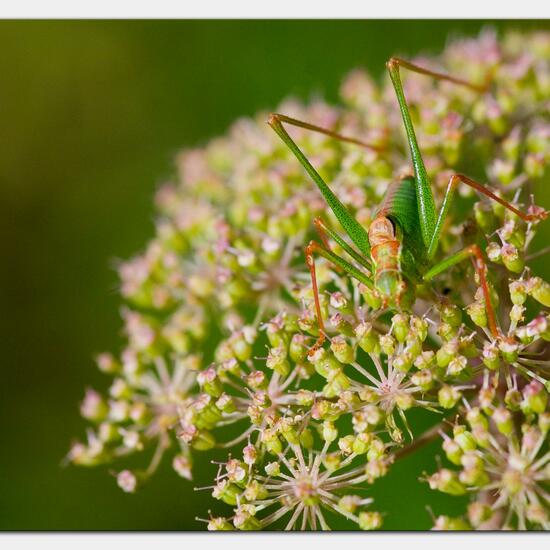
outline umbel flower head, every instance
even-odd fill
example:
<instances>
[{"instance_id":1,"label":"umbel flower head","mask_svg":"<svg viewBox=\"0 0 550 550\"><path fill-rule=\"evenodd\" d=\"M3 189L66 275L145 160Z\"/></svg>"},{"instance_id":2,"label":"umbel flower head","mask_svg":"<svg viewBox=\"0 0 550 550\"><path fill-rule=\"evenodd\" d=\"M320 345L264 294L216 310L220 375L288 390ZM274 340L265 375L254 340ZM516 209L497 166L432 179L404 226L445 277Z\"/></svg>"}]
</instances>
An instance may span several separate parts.
<instances>
[{"instance_id":1,"label":"umbel flower head","mask_svg":"<svg viewBox=\"0 0 550 550\"><path fill-rule=\"evenodd\" d=\"M97 364L110 380L106 393L87 389L80 411L89 424L85 442L74 442L67 457L75 464L90 466L118 461L117 485L132 493L149 480L163 459L170 460L177 475L191 481L197 455L227 451L211 489L214 498L228 505L227 514L207 519L208 529L326 529L347 523L349 528L376 529L392 511L373 504L369 489L379 478L392 475L392 464L441 432L444 452L452 464L427 477L431 486L450 495L471 495L472 501L464 518L437 517L436 528L548 528L548 393L550 389L550 286L531 261L547 252L536 240L546 214L533 195L549 182L550 124L547 116L550 91L550 36L546 33L503 35L485 31L479 37L451 42L439 56L411 59L418 65L477 83L476 90L409 72L402 82L436 203L440 206L452 173L464 173L489 185L495 195L528 214L526 221L496 201L459 185L444 224L436 260L443 260L467 246L478 245L487 266L464 261L439 274L396 307L374 287L356 281L325 257L315 258L318 305L303 250L322 225L324 245L338 256L351 248L332 213L296 158L267 125L268 113L237 121L224 137L178 155L174 179L158 189L156 233L141 255L119 264L125 337L121 352L99 354ZM370 144L369 149L303 128L291 128L292 138L358 222L368 229L390 184L412 169L394 88L388 79L379 84L359 68L343 80L340 103L284 101L276 111ZM414 409L426 410L435 425L421 436L415 423ZM141 467L130 471L119 459L138 453L153 457ZM359 254L349 260L358 273L366 269Z\"/></svg>"}]
</instances>

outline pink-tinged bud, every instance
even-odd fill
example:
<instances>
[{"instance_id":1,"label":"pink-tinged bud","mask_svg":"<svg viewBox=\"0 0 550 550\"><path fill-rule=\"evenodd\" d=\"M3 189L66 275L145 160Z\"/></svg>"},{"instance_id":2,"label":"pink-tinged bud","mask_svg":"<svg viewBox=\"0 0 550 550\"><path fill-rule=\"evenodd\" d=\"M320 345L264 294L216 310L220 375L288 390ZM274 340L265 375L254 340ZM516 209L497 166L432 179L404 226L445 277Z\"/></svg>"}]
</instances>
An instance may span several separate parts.
<instances>
[{"instance_id":1,"label":"pink-tinged bud","mask_svg":"<svg viewBox=\"0 0 550 550\"><path fill-rule=\"evenodd\" d=\"M133 472L129 470L123 470L117 474L117 484L124 492L129 493L134 493L137 487L137 479Z\"/></svg>"},{"instance_id":2,"label":"pink-tinged bud","mask_svg":"<svg viewBox=\"0 0 550 550\"><path fill-rule=\"evenodd\" d=\"M85 395L85 396L80 408L81 415L88 420L95 422L99 422L106 418L109 411L108 405L99 393L91 389L87 389Z\"/></svg>"},{"instance_id":3,"label":"pink-tinged bud","mask_svg":"<svg viewBox=\"0 0 550 550\"><path fill-rule=\"evenodd\" d=\"M512 432L514 427L511 413L506 408L502 407L497 407L493 413L492 418L495 423L497 428L502 434L506 435L510 435Z\"/></svg>"},{"instance_id":4,"label":"pink-tinged bud","mask_svg":"<svg viewBox=\"0 0 550 550\"><path fill-rule=\"evenodd\" d=\"M248 444L243 450L243 459L246 465L252 465L256 462L257 458L257 450L255 446L251 444Z\"/></svg>"},{"instance_id":5,"label":"pink-tinged bud","mask_svg":"<svg viewBox=\"0 0 550 550\"><path fill-rule=\"evenodd\" d=\"M520 273L523 269L525 265L524 261L520 254L518 250L514 245L506 243L501 250L502 260L506 268L510 271L514 273Z\"/></svg>"},{"instance_id":6,"label":"pink-tinged bud","mask_svg":"<svg viewBox=\"0 0 550 550\"><path fill-rule=\"evenodd\" d=\"M517 360L519 352L519 344L513 338L509 337L504 337L499 341L498 346L504 360L510 363L513 363Z\"/></svg>"},{"instance_id":7,"label":"pink-tinged bud","mask_svg":"<svg viewBox=\"0 0 550 550\"><path fill-rule=\"evenodd\" d=\"M470 522L475 528L479 527L486 522L492 517L493 513L491 507L486 504L476 501L469 504L468 509L468 518Z\"/></svg>"},{"instance_id":8,"label":"pink-tinged bud","mask_svg":"<svg viewBox=\"0 0 550 550\"><path fill-rule=\"evenodd\" d=\"M548 395L542 383L536 380L532 380L523 390L523 394L524 400L522 404L523 411L530 412L541 413L545 411L548 400Z\"/></svg>"},{"instance_id":9,"label":"pink-tinged bud","mask_svg":"<svg viewBox=\"0 0 550 550\"><path fill-rule=\"evenodd\" d=\"M186 479L192 480L192 463L190 457L183 454L178 454L173 458L172 465L173 469L177 472L177 474Z\"/></svg>"},{"instance_id":10,"label":"pink-tinged bud","mask_svg":"<svg viewBox=\"0 0 550 550\"><path fill-rule=\"evenodd\" d=\"M502 263L502 248L496 243L492 242L487 245L486 252L487 256L491 262L498 263Z\"/></svg>"},{"instance_id":11,"label":"pink-tinged bud","mask_svg":"<svg viewBox=\"0 0 550 550\"><path fill-rule=\"evenodd\" d=\"M516 280L509 283L509 288L511 300L514 305L523 305L527 297L527 283L523 280Z\"/></svg>"},{"instance_id":12,"label":"pink-tinged bud","mask_svg":"<svg viewBox=\"0 0 550 550\"><path fill-rule=\"evenodd\" d=\"M105 373L110 374L116 374L120 372L123 366L114 358L112 354L108 353L102 353L96 356L96 362L100 370Z\"/></svg>"}]
</instances>

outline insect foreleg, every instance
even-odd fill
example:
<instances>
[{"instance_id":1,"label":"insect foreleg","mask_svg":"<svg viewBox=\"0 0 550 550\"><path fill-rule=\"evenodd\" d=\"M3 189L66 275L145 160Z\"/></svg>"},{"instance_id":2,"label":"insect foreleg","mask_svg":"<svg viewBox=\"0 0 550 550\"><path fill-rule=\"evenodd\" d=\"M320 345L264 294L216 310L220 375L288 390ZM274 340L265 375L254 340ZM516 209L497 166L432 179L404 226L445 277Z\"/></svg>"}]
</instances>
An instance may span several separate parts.
<instances>
[{"instance_id":1,"label":"insect foreleg","mask_svg":"<svg viewBox=\"0 0 550 550\"><path fill-rule=\"evenodd\" d=\"M458 183L463 183L469 186L502 205L526 222L531 222L545 219L548 215L547 211L542 210L539 212L531 214L522 212L505 200L498 196L486 187L479 183L462 174L454 174L450 179L437 219L433 236L428 249L428 258L432 259L436 251L444 221L447 214L453 198L455 189Z\"/></svg>"},{"instance_id":2,"label":"insect foreleg","mask_svg":"<svg viewBox=\"0 0 550 550\"><path fill-rule=\"evenodd\" d=\"M460 262L468 258L472 258L477 273L479 277L480 284L484 297L485 305L487 313L489 328L493 337L497 337L499 333L497 326L495 313L491 302L489 288L486 277L487 267L480 249L476 244L469 246L445 259L431 268L423 277L424 281L429 281L439 274Z\"/></svg>"},{"instance_id":3,"label":"insect foreleg","mask_svg":"<svg viewBox=\"0 0 550 550\"><path fill-rule=\"evenodd\" d=\"M310 271L317 321L319 328L319 336L313 347L309 351L310 356L323 344L325 339L323 319L322 318L314 258L313 254L317 253L329 261L342 269L349 275L370 288L374 288L371 279L351 264L331 251L325 248L315 241L311 241L305 249L306 262Z\"/></svg>"},{"instance_id":4,"label":"insect foreleg","mask_svg":"<svg viewBox=\"0 0 550 550\"><path fill-rule=\"evenodd\" d=\"M371 264L370 260L358 253L337 233L327 226L321 218L318 217L314 219L314 224L324 245L327 250L330 250L327 235L331 237L342 249L360 265L370 271L372 270Z\"/></svg>"}]
</instances>

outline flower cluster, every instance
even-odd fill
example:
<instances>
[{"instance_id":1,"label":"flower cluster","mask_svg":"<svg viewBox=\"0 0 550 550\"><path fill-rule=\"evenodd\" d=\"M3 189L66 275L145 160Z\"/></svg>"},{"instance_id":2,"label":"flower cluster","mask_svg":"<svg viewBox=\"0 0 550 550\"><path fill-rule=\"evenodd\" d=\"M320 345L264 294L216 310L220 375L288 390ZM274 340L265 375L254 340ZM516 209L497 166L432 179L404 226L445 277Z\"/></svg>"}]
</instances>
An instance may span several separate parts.
<instances>
[{"instance_id":1,"label":"flower cluster","mask_svg":"<svg viewBox=\"0 0 550 550\"><path fill-rule=\"evenodd\" d=\"M468 527L548 528L548 416L550 315L550 285L529 267L530 260L545 252L532 244L546 212L532 201L533 186L548 179L550 123L547 117L550 88L550 36L545 33L496 35L488 30L477 38L451 42L440 57L412 60L430 70L452 74L476 83L485 92L403 71L404 88L436 202L440 204L451 176L458 172L489 184L494 193L530 215L528 223L499 204L461 185L449 211L436 260L474 243L486 252L486 278L498 329L492 330L481 280L470 262L462 262L417 288L413 306L400 312L386 308L380 294L321 257L315 262L326 345L313 347L320 334L309 269L304 260L304 247L314 235L313 220L319 216L332 233L340 230L336 220L292 153L266 125L267 113L234 124L226 137L213 140L205 148L185 151L177 158L177 178L158 189L156 235L142 254L119 265L126 343L119 355L100 354L97 366L112 379L106 396L88 389L80 410L90 424L86 441L73 444L68 457L74 464L95 465L156 448L144 469L120 471L116 480L129 493L150 478L166 454L178 475L192 480L193 456L221 447L239 455L220 464L211 494L234 509L228 516L207 519L208 529L327 529L338 514L360 529L380 528L384 514L371 507L368 486L391 472L393 462L425 440L411 422L410 409L434 411L434 434L443 433L445 455L461 471L445 467L427 478L431 487L453 495L472 494L467 518L437 517L436 528ZM401 116L389 78L381 86L359 69L348 76L341 87L341 105L287 101L277 108L282 113L372 144L367 150L300 127L288 131L355 219L368 228L390 182L412 171ZM331 251L342 255L349 246L342 239L328 238ZM452 423L452 437L446 432L446 417Z\"/></svg>"}]
</instances>

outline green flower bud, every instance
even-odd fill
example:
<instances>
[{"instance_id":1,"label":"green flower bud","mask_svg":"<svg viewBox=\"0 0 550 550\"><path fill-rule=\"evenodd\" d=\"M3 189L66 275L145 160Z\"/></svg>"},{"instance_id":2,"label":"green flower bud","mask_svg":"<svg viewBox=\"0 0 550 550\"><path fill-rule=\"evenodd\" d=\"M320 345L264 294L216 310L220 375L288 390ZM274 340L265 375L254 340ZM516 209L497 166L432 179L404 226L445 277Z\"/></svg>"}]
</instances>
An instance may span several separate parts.
<instances>
[{"instance_id":1,"label":"green flower bud","mask_svg":"<svg viewBox=\"0 0 550 550\"><path fill-rule=\"evenodd\" d=\"M462 322L462 313L459 307L453 304L446 302L441 304L439 311L442 321L449 324L454 327L459 327Z\"/></svg>"},{"instance_id":2,"label":"green flower bud","mask_svg":"<svg viewBox=\"0 0 550 550\"><path fill-rule=\"evenodd\" d=\"M437 531L462 531L471 530L470 526L464 519L460 518L454 518L447 516L442 515L437 517L433 529Z\"/></svg>"},{"instance_id":3,"label":"green flower bud","mask_svg":"<svg viewBox=\"0 0 550 550\"><path fill-rule=\"evenodd\" d=\"M223 391L223 387L217 375L216 369L214 367L210 367L197 375L197 381L202 390L214 397L219 397Z\"/></svg>"},{"instance_id":4,"label":"green flower bud","mask_svg":"<svg viewBox=\"0 0 550 550\"><path fill-rule=\"evenodd\" d=\"M225 518L221 517L211 518L207 525L207 531L229 531L233 530L232 525Z\"/></svg>"},{"instance_id":5,"label":"green flower bud","mask_svg":"<svg viewBox=\"0 0 550 550\"><path fill-rule=\"evenodd\" d=\"M378 437L374 436L371 442L369 449L367 453L367 460L369 461L381 459L384 455L385 451L385 446L384 442L380 439Z\"/></svg>"},{"instance_id":6,"label":"green flower bud","mask_svg":"<svg viewBox=\"0 0 550 550\"><path fill-rule=\"evenodd\" d=\"M510 363L514 363L517 359L519 352L519 346L517 342L512 338L505 337L500 340L498 345L503 357L506 361Z\"/></svg>"},{"instance_id":7,"label":"green flower bud","mask_svg":"<svg viewBox=\"0 0 550 550\"><path fill-rule=\"evenodd\" d=\"M455 496L459 496L466 493L466 487L459 481L457 473L448 469L443 469L428 478L428 482L431 489L439 490L441 492Z\"/></svg>"},{"instance_id":8,"label":"green flower bud","mask_svg":"<svg viewBox=\"0 0 550 550\"><path fill-rule=\"evenodd\" d=\"M438 350L436 354L436 362L439 367L443 368L447 367L453 358L457 355L458 351L458 340L451 340L453 341L445 342Z\"/></svg>"},{"instance_id":9,"label":"green flower bud","mask_svg":"<svg viewBox=\"0 0 550 550\"><path fill-rule=\"evenodd\" d=\"M373 438L372 434L368 432L362 432L357 435L354 440L353 444L352 449L354 453L359 455L367 453L369 447L372 442Z\"/></svg>"},{"instance_id":10,"label":"green flower bud","mask_svg":"<svg viewBox=\"0 0 550 550\"><path fill-rule=\"evenodd\" d=\"M506 268L510 271L514 273L520 273L523 269L525 264L523 258L521 258L518 249L513 245L508 243L503 246L501 250L502 260Z\"/></svg>"},{"instance_id":11,"label":"green flower bud","mask_svg":"<svg viewBox=\"0 0 550 550\"><path fill-rule=\"evenodd\" d=\"M426 370L426 369L419 372L414 373L411 377L411 382L415 385L420 387L423 391L427 391L433 387L434 383L434 378L433 374L431 370Z\"/></svg>"},{"instance_id":12,"label":"green flower bud","mask_svg":"<svg viewBox=\"0 0 550 550\"><path fill-rule=\"evenodd\" d=\"M382 525L382 515L378 512L360 512L358 516L359 521L358 522L359 528L362 530L372 530L379 529Z\"/></svg>"},{"instance_id":13,"label":"green flower bud","mask_svg":"<svg viewBox=\"0 0 550 550\"><path fill-rule=\"evenodd\" d=\"M233 523L236 528L240 530L251 531L256 531L261 530L262 525L260 521L250 513L250 511L239 508L234 517Z\"/></svg>"},{"instance_id":14,"label":"green flower bud","mask_svg":"<svg viewBox=\"0 0 550 550\"><path fill-rule=\"evenodd\" d=\"M502 258L502 252L501 247L496 243L492 242L487 245L486 252L487 256L490 261L496 263L502 263L503 259Z\"/></svg>"},{"instance_id":15,"label":"green flower bud","mask_svg":"<svg viewBox=\"0 0 550 550\"><path fill-rule=\"evenodd\" d=\"M528 282L528 291L530 295L534 298L540 303L546 307L550 307L550 284L543 280L539 277L531 277Z\"/></svg>"},{"instance_id":16,"label":"green flower bud","mask_svg":"<svg viewBox=\"0 0 550 550\"><path fill-rule=\"evenodd\" d=\"M268 463L265 467L265 470L266 474L270 477L277 477L281 474L280 468L280 464L277 462L270 462L272 463Z\"/></svg>"},{"instance_id":17,"label":"green flower bud","mask_svg":"<svg viewBox=\"0 0 550 550\"><path fill-rule=\"evenodd\" d=\"M453 433L454 439L463 451L470 451L476 449L476 444L475 439L471 432L467 431L465 427L460 425L456 425L453 429Z\"/></svg>"},{"instance_id":18,"label":"green flower bud","mask_svg":"<svg viewBox=\"0 0 550 550\"><path fill-rule=\"evenodd\" d=\"M272 454L277 455L281 454L282 450L282 444L276 433L273 429L268 428L261 431L261 442L264 444L267 451Z\"/></svg>"},{"instance_id":19,"label":"green flower bud","mask_svg":"<svg viewBox=\"0 0 550 550\"><path fill-rule=\"evenodd\" d=\"M305 361L307 357L308 350L306 344L305 345L306 338L303 334L297 333L292 336L292 338L289 347L289 355L291 359L294 363L301 363Z\"/></svg>"},{"instance_id":20,"label":"green flower bud","mask_svg":"<svg viewBox=\"0 0 550 550\"><path fill-rule=\"evenodd\" d=\"M493 411L492 418L497 428L502 434L506 435L510 435L512 432L514 427L511 413L507 409L503 407L499 407Z\"/></svg>"},{"instance_id":21,"label":"green flower bud","mask_svg":"<svg viewBox=\"0 0 550 550\"><path fill-rule=\"evenodd\" d=\"M523 394L524 400L522 404L522 409L526 412L544 413L548 402L548 394L543 385L536 380L532 380L523 390Z\"/></svg>"},{"instance_id":22,"label":"green flower bud","mask_svg":"<svg viewBox=\"0 0 550 550\"><path fill-rule=\"evenodd\" d=\"M511 300L514 305L523 305L527 297L527 285L525 281L521 280L516 280L509 283L509 288Z\"/></svg>"},{"instance_id":23,"label":"green flower bud","mask_svg":"<svg viewBox=\"0 0 550 550\"><path fill-rule=\"evenodd\" d=\"M463 451L458 443L452 439L448 438L444 440L444 441L442 446L447 458L451 462L456 465L461 465L461 459Z\"/></svg>"},{"instance_id":24,"label":"green flower bud","mask_svg":"<svg viewBox=\"0 0 550 550\"><path fill-rule=\"evenodd\" d=\"M467 313L475 324L480 327L485 328L488 326L488 320L485 305L485 303L480 301L476 301L468 305L466 309Z\"/></svg>"},{"instance_id":25,"label":"green flower bud","mask_svg":"<svg viewBox=\"0 0 550 550\"><path fill-rule=\"evenodd\" d=\"M366 285L360 284L359 289L362 296L367 304L371 309L376 310L380 309L382 305L382 300L379 293L374 289L367 287Z\"/></svg>"},{"instance_id":26,"label":"green flower bud","mask_svg":"<svg viewBox=\"0 0 550 550\"><path fill-rule=\"evenodd\" d=\"M396 345L395 340L391 335L387 334L379 336L379 341L382 351L385 355L390 356L395 352Z\"/></svg>"},{"instance_id":27,"label":"green flower bud","mask_svg":"<svg viewBox=\"0 0 550 550\"><path fill-rule=\"evenodd\" d=\"M338 431L332 421L327 421L327 420L323 422L322 429L322 437L324 441L328 442L332 442L338 438Z\"/></svg>"},{"instance_id":28,"label":"green flower bud","mask_svg":"<svg viewBox=\"0 0 550 550\"><path fill-rule=\"evenodd\" d=\"M352 347L346 340L343 336L335 336L332 340L331 345L331 349L335 356L338 361L344 364L348 364L353 362L355 358L355 354Z\"/></svg>"},{"instance_id":29,"label":"green flower bud","mask_svg":"<svg viewBox=\"0 0 550 550\"><path fill-rule=\"evenodd\" d=\"M451 360L449 364L447 369L447 373L452 376L456 376L466 369L468 363L466 358L462 355L458 355Z\"/></svg>"},{"instance_id":30,"label":"green flower bud","mask_svg":"<svg viewBox=\"0 0 550 550\"><path fill-rule=\"evenodd\" d=\"M392 321L392 332L396 340L401 343L404 343L407 336L409 332L409 320L408 315L404 314L394 314Z\"/></svg>"},{"instance_id":31,"label":"green flower bud","mask_svg":"<svg viewBox=\"0 0 550 550\"><path fill-rule=\"evenodd\" d=\"M426 351L419 354L416 358L414 362L414 366L421 370L430 368L430 367L434 366L435 362L435 355L433 351Z\"/></svg>"},{"instance_id":32,"label":"green flower bud","mask_svg":"<svg viewBox=\"0 0 550 550\"><path fill-rule=\"evenodd\" d=\"M374 330L371 324L366 322L363 322L356 326L355 333L358 345L367 353L376 353L379 346L379 339L377 334Z\"/></svg>"},{"instance_id":33,"label":"green flower bud","mask_svg":"<svg viewBox=\"0 0 550 550\"><path fill-rule=\"evenodd\" d=\"M460 391L451 386L445 385L438 391L438 401L441 406L446 409L450 409L454 407L458 402L461 396Z\"/></svg>"},{"instance_id":34,"label":"green flower bud","mask_svg":"<svg viewBox=\"0 0 550 550\"><path fill-rule=\"evenodd\" d=\"M273 370L282 376L287 376L290 371L290 364L287 359L287 353L285 347L278 347L276 348L270 348L266 362L266 365L268 368Z\"/></svg>"}]
</instances>

